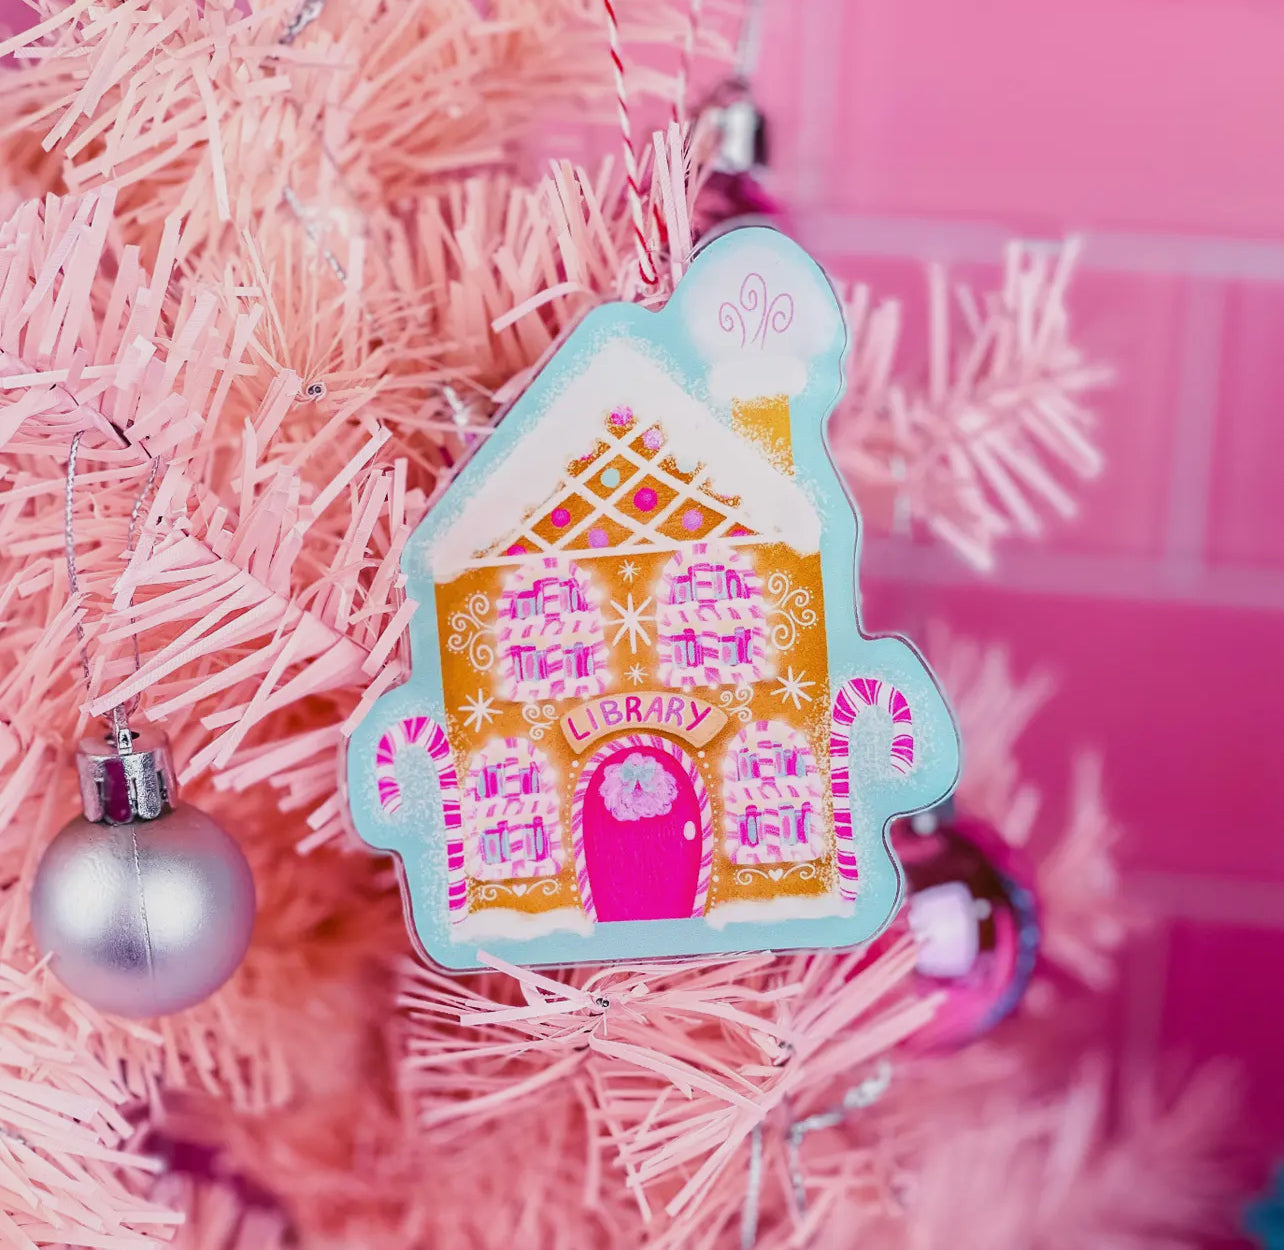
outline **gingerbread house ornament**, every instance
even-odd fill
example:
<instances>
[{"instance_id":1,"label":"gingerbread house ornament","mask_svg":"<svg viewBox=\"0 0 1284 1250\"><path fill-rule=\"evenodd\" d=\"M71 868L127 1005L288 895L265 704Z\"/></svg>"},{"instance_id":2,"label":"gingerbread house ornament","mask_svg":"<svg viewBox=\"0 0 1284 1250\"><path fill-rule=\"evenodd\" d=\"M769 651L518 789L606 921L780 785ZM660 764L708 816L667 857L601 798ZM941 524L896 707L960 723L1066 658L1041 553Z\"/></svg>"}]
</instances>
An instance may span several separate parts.
<instances>
[{"instance_id":1,"label":"gingerbread house ornament","mask_svg":"<svg viewBox=\"0 0 1284 1250\"><path fill-rule=\"evenodd\" d=\"M571 333L415 532L402 560L413 615L410 681L379 698L349 741L348 796L359 835L400 860L410 924L424 953L446 968L478 967L480 951L526 965L852 945L888 924L900 903L901 875L885 835L891 818L938 803L955 783L959 748L951 716L922 658L903 640L862 635L857 601L858 520L825 448L824 424L841 392L846 336L840 305L822 271L796 244L769 228L725 233L697 256L661 312L617 302L597 308Z\"/></svg>"}]
</instances>

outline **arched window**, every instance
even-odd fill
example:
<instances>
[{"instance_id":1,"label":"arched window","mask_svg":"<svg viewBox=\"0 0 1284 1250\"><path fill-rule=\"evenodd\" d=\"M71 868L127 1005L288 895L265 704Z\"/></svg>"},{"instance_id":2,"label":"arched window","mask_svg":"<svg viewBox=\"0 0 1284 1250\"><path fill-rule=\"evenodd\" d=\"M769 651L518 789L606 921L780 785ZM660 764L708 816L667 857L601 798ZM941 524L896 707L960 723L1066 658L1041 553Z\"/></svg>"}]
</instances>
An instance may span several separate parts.
<instances>
[{"instance_id":1,"label":"arched window","mask_svg":"<svg viewBox=\"0 0 1284 1250\"><path fill-rule=\"evenodd\" d=\"M472 758L464 791L465 827L474 831L464 846L467 876L485 881L555 876L561 871L563 859L559 800L547 758L526 740L513 738L494 741Z\"/></svg>"},{"instance_id":2,"label":"arched window","mask_svg":"<svg viewBox=\"0 0 1284 1250\"><path fill-rule=\"evenodd\" d=\"M737 864L809 861L824 855L826 849L824 789L812 747L802 732L782 722L759 721L743 729L730 744L723 766L724 847L728 856Z\"/></svg>"},{"instance_id":3,"label":"arched window","mask_svg":"<svg viewBox=\"0 0 1284 1250\"><path fill-rule=\"evenodd\" d=\"M508 575L499 607L497 632L501 679L501 698L515 702L589 697L605 692L607 676L607 653L601 613L584 572L569 558L545 556L531 558Z\"/></svg>"},{"instance_id":4,"label":"arched window","mask_svg":"<svg viewBox=\"0 0 1284 1250\"><path fill-rule=\"evenodd\" d=\"M767 634L764 609L755 571L742 551L725 543L695 543L675 553L665 568L657 611L660 680L674 688L688 688L700 685L752 684L763 679L766 669Z\"/></svg>"}]
</instances>

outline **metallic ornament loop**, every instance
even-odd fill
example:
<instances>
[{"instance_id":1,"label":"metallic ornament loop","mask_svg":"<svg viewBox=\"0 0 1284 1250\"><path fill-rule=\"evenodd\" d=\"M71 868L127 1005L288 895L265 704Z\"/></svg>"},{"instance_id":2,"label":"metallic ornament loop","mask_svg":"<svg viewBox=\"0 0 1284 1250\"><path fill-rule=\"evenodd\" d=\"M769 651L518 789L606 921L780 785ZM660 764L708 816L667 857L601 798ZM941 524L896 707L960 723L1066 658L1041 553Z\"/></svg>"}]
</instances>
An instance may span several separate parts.
<instances>
[{"instance_id":1,"label":"metallic ornament loop","mask_svg":"<svg viewBox=\"0 0 1284 1250\"><path fill-rule=\"evenodd\" d=\"M140 733L131 731L121 716L111 734L101 739L87 738L78 745L76 763L84 814L93 823L125 824L138 820L155 820L174 808L178 800L178 789L169 742L165 735L146 730Z\"/></svg>"}]
</instances>

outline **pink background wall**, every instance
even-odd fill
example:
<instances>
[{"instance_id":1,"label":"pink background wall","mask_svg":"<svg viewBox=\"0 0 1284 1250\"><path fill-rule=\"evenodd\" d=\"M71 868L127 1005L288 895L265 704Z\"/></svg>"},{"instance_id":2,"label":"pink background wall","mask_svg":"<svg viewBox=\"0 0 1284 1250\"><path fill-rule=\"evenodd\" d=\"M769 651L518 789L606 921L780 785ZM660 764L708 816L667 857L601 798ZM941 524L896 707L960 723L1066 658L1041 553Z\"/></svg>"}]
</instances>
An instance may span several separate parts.
<instances>
[{"instance_id":1,"label":"pink background wall","mask_svg":"<svg viewBox=\"0 0 1284 1250\"><path fill-rule=\"evenodd\" d=\"M1085 0L1059 5L1011 0L766 0L766 51L756 77L773 130L773 172L802 237L834 271L921 301L921 261L941 258L982 279L1010 236L1087 232L1086 259L1071 301L1084 343L1119 367L1120 383L1100 404L1108 473L1085 493L1083 517L1040 547L1009 546L993 579L981 583L948 552L888 538L868 544L865 609L874 628L897 629L937 614L978 638L1008 642L1021 667L1048 660L1060 670L1063 690L1024 743L1025 763L1054 799L1066 781L1068 748L1094 742L1107 751L1109 800L1128 826L1129 887L1155 907L1161 923L1129 960L1118 1012L1127 1049L1140 1060L1172 1047L1193 1058L1229 1052L1247 1063L1261 1145L1284 1150L1284 1088L1277 1055L1284 1024L1278 970L1284 962L1284 801L1276 773L1284 741L1284 633L1284 72L1284 6L1274 0ZM23 12L15 0L0 0L0 23Z\"/></svg>"},{"instance_id":2,"label":"pink background wall","mask_svg":"<svg viewBox=\"0 0 1284 1250\"><path fill-rule=\"evenodd\" d=\"M1278 778L1284 735L1284 165L1284 6L1265 0L1078 0L1072 5L1031 4L1028 0L769 0L759 96L775 127L773 165L780 192L796 210L799 234L833 270L922 304L922 260L951 260L969 278L992 273L1004 238L1086 232L1087 252L1071 301L1083 343L1119 368L1119 384L1100 404L1108 472L1083 494L1083 516L1038 547L1009 545L993 578L981 582L947 552L891 538L868 544L865 611L874 629L907 628L934 614L978 638L1007 642L1021 667L1049 661L1060 672L1062 690L1022 745L1028 769L1055 797L1067 781L1067 748L1094 742L1106 751L1108 799L1127 826L1128 887L1153 906L1161 922L1129 959L1117 1011L1129 1055L1144 1060L1164 1048L1192 1058L1231 1053L1247 1065L1258 1148L1284 1151L1284 1091L1279 1054L1284 1022L1279 969L1284 963L1284 798Z\"/></svg>"}]
</instances>

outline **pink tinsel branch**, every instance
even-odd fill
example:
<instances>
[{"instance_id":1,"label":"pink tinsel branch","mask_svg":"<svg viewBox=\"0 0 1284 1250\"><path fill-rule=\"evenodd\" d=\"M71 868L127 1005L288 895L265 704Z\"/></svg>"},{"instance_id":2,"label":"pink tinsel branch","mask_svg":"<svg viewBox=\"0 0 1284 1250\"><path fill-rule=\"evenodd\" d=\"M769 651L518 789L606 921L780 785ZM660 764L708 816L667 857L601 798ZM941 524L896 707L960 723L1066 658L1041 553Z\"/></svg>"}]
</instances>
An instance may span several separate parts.
<instances>
[{"instance_id":1,"label":"pink tinsel branch","mask_svg":"<svg viewBox=\"0 0 1284 1250\"><path fill-rule=\"evenodd\" d=\"M707 1203L729 1169L743 1178L750 1134L787 1105L801 1113L818 1109L843 1081L927 1022L935 1005L896 993L913 963L913 950L903 944L870 961L861 955L770 957L685 966L579 970L554 977L497 964L507 979L483 976L471 984L416 967L407 968L402 997L410 1017L404 1080L419 1109L420 1123L441 1142L441 1126L465 1126L470 1134L499 1132L510 1111L554 1088L571 1089L582 1103L589 1155L613 1161L645 1221L661 1220L665 1244L683 1245L707 1219Z\"/></svg>"},{"instance_id":2,"label":"pink tinsel branch","mask_svg":"<svg viewBox=\"0 0 1284 1250\"><path fill-rule=\"evenodd\" d=\"M1078 247L1072 242L1052 256L1043 248L1014 244L1007 251L1001 288L980 300L969 288L957 287L952 302L943 269L930 268L927 364L922 378L900 379L894 371L901 330L901 312L897 303L874 304L869 289L857 286L847 301L853 341L847 400L834 430L834 451L870 512L919 522L979 569L992 567L996 541L1010 535L1041 536L1046 510L1068 519L1076 513L1075 499L1062 477L1085 480L1098 475L1103 461L1093 441L1094 418L1084 398L1110 380L1110 371L1086 358L1070 337L1065 295Z\"/></svg>"},{"instance_id":3,"label":"pink tinsel branch","mask_svg":"<svg viewBox=\"0 0 1284 1250\"><path fill-rule=\"evenodd\" d=\"M1123 833L1104 802L1102 761L1088 749L1073 752L1068 824L1062 832L1050 834L1041 791L1023 776L1016 752L1022 733L1055 692L1056 682L1042 669L1018 679L1006 649L957 638L938 624L928 630L928 651L954 707L969 757L956 797L964 810L991 823L1009 843L1037 856L1037 887L1043 913L1042 953L1047 961L1093 989L1105 989L1114 979L1114 958L1126 939L1146 922L1143 914L1122 889L1113 853Z\"/></svg>"}]
</instances>

